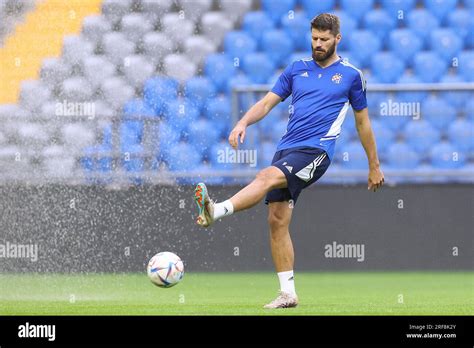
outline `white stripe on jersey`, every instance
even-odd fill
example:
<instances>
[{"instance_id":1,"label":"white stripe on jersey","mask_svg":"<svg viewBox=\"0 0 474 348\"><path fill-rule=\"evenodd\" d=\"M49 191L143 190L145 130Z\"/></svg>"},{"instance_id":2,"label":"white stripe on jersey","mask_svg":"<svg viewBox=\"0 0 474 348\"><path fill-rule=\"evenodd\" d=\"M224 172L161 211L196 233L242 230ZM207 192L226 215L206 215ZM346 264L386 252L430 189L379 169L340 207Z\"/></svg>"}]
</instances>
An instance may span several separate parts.
<instances>
[{"instance_id":1,"label":"white stripe on jersey","mask_svg":"<svg viewBox=\"0 0 474 348\"><path fill-rule=\"evenodd\" d=\"M331 126L328 132L325 136L320 139L325 141L327 137L334 137L339 135L341 130L341 127L346 115L349 108L349 101L347 101L339 113L336 119Z\"/></svg>"}]
</instances>

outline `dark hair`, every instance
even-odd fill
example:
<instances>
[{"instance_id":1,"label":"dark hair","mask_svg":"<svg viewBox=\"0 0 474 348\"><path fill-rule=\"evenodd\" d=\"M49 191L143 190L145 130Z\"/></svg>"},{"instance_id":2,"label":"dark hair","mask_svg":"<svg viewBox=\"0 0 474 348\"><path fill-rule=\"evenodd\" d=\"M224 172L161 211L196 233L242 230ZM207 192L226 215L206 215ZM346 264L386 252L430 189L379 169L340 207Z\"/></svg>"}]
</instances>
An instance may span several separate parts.
<instances>
[{"instance_id":1,"label":"dark hair","mask_svg":"<svg viewBox=\"0 0 474 348\"><path fill-rule=\"evenodd\" d=\"M339 18L335 15L327 13L323 13L315 17L311 20L311 29L315 29L321 31L326 31L328 30L335 36L340 33L340 22Z\"/></svg>"}]
</instances>

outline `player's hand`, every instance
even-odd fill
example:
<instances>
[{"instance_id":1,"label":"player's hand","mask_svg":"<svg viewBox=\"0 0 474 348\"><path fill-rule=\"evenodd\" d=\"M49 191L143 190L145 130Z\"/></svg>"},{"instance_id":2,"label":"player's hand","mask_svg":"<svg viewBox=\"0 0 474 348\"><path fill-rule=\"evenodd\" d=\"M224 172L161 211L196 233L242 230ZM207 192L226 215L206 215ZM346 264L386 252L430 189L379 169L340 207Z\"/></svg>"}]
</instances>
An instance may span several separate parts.
<instances>
[{"instance_id":1,"label":"player's hand","mask_svg":"<svg viewBox=\"0 0 474 348\"><path fill-rule=\"evenodd\" d=\"M379 167L375 168L371 168L369 171L368 182L368 190L373 190L374 192L382 186L384 182L384 177L383 173L380 169Z\"/></svg>"},{"instance_id":2,"label":"player's hand","mask_svg":"<svg viewBox=\"0 0 474 348\"><path fill-rule=\"evenodd\" d=\"M237 124L231 132L229 136L229 142L231 146L235 149L237 149L238 145L239 138L240 136L240 143L243 143L245 137L246 131L246 126L240 123L237 123Z\"/></svg>"}]
</instances>

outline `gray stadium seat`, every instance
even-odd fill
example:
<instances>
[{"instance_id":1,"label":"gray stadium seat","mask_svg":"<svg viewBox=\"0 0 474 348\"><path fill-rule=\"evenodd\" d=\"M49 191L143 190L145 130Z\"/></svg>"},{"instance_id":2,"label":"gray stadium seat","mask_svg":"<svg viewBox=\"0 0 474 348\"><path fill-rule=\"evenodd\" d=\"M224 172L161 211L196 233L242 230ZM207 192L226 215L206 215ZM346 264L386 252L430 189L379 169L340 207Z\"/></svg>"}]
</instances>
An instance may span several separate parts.
<instances>
[{"instance_id":1,"label":"gray stadium seat","mask_svg":"<svg viewBox=\"0 0 474 348\"><path fill-rule=\"evenodd\" d=\"M165 34L161 32L150 32L145 35L143 42L143 50L145 54L150 60L154 65L161 63L164 57L168 54L173 53L176 48L175 43Z\"/></svg>"},{"instance_id":2,"label":"gray stadium seat","mask_svg":"<svg viewBox=\"0 0 474 348\"><path fill-rule=\"evenodd\" d=\"M124 57L131 55L135 52L135 45L132 41L127 40L123 34L118 32L112 32L106 34L103 39L103 47L104 53L110 61L116 65L122 65Z\"/></svg>"},{"instance_id":3,"label":"gray stadium seat","mask_svg":"<svg viewBox=\"0 0 474 348\"><path fill-rule=\"evenodd\" d=\"M115 77L106 79L101 85L101 88L103 95L104 100L116 111L122 108L123 104L130 99L134 97L135 93L134 89L127 84L123 78Z\"/></svg>"},{"instance_id":4,"label":"gray stadium seat","mask_svg":"<svg viewBox=\"0 0 474 348\"><path fill-rule=\"evenodd\" d=\"M101 15L92 15L84 18L82 25L82 34L84 38L96 45L99 44L103 36L108 32L112 31L112 26L105 16Z\"/></svg>"},{"instance_id":5,"label":"gray stadium seat","mask_svg":"<svg viewBox=\"0 0 474 348\"><path fill-rule=\"evenodd\" d=\"M121 23L121 31L129 41L134 42L138 42L142 40L145 34L153 30L153 25L149 21L146 16L138 13L133 13L123 17Z\"/></svg>"},{"instance_id":6,"label":"gray stadium seat","mask_svg":"<svg viewBox=\"0 0 474 348\"><path fill-rule=\"evenodd\" d=\"M94 132L91 128L86 125L82 123L69 123L71 124L66 124L61 127L61 137L66 149L67 149L74 153L81 151L85 146L91 145L95 143L96 137Z\"/></svg>"},{"instance_id":7,"label":"gray stadium seat","mask_svg":"<svg viewBox=\"0 0 474 348\"><path fill-rule=\"evenodd\" d=\"M234 23L242 18L243 15L249 11L252 7L252 0L219 0L218 7L223 10L227 17L233 21Z\"/></svg>"},{"instance_id":8,"label":"gray stadium seat","mask_svg":"<svg viewBox=\"0 0 474 348\"><path fill-rule=\"evenodd\" d=\"M116 66L108 60L105 56L99 55L94 55L84 59L82 68L84 76L88 80L91 85L93 89L97 89L100 85L103 80L110 77L114 76L116 73Z\"/></svg>"},{"instance_id":9,"label":"gray stadium seat","mask_svg":"<svg viewBox=\"0 0 474 348\"><path fill-rule=\"evenodd\" d=\"M118 23L122 17L126 15L130 12L133 0L104 0L102 4L102 12L109 21L113 24Z\"/></svg>"},{"instance_id":10,"label":"gray stadium seat","mask_svg":"<svg viewBox=\"0 0 474 348\"><path fill-rule=\"evenodd\" d=\"M71 65L80 65L85 57L89 56L94 53L95 48L94 44L88 41L80 35L68 35L64 37L62 56L64 61Z\"/></svg>"},{"instance_id":11,"label":"gray stadium seat","mask_svg":"<svg viewBox=\"0 0 474 348\"><path fill-rule=\"evenodd\" d=\"M51 89L52 89L71 75L71 67L65 62L60 58L47 58L42 61L42 66L40 72L40 77L43 82Z\"/></svg>"},{"instance_id":12,"label":"gray stadium seat","mask_svg":"<svg viewBox=\"0 0 474 348\"><path fill-rule=\"evenodd\" d=\"M101 100L97 100L95 101L94 101L96 116L99 120L102 116L102 118L106 119L115 115L116 113L105 101Z\"/></svg>"},{"instance_id":13,"label":"gray stadium seat","mask_svg":"<svg viewBox=\"0 0 474 348\"><path fill-rule=\"evenodd\" d=\"M22 122L18 124L18 142L23 145L28 146L37 146L46 144L49 140L50 136L46 128L41 124L37 122Z\"/></svg>"},{"instance_id":14,"label":"gray stadium seat","mask_svg":"<svg viewBox=\"0 0 474 348\"><path fill-rule=\"evenodd\" d=\"M186 55L178 54L170 54L164 58L163 68L166 75L170 77L174 78L182 82L190 78L196 74L197 68L196 64L190 61Z\"/></svg>"},{"instance_id":15,"label":"gray stadium seat","mask_svg":"<svg viewBox=\"0 0 474 348\"><path fill-rule=\"evenodd\" d=\"M220 45L225 35L228 31L232 29L233 25L230 19L228 19L222 12L217 11L204 14L201 20L201 27L202 33L212 41L216 46Z\"/></svg>"},{"instance_id":16,"label":"gray stadium seat","mask_svg":"<svg viewBox=\"0 0 474 348\"><path fill-rule=\"evenodd\" d=\"M83 77L73 77L68 79L67 79L62 83L59 98L61 102L66 101L67 103L74 102L90 102L94 93L94 90L87 80Z\"/></svg>"},{"instance_id":17,"label":"gray stadium seat","mask_svg":"<svg viewBox=\"0 0 474 348\"><path fill-rule=\"evenodd\" d=\"M42 154L44 158L43 163L44 168L42 168L45 172L48 177L69 177L73 175L76 163L75 158L69 153L68 149L62 146L56 145L51 145L43 149Z\"/></svg>"},{"instance_id":18,"label":"gray stadium seat","mask_svg":"<svg viewBox=\"0 0 474 348\"><path fill-rule=\"evenodd\" d=\"M152 76L155 71L154 65L148 61L147 57L140 55L133 55L125 58L124 61L123 71L131 86L135 88L142 87L145 80Z\"/></svg>"},{"instance_id":19,"label":"gray stadium seat","mask_svg":"<svg viewBox=\"0 0 474 348\"><path fill-rule=\"evenodd\" d=\"M39 110L42 104L46 101L51 97L51 92L47 86L39 80L26 80L21 83L20 98L20 104L25 108L34 112Z\"/></svg>"},{"instance_id":20,"label":"gray stadium seat","mask_svg":"<svg viewBox=\"0 0 474 348\"><path fill-rule=\"evenodd\" d=\"M148 18L152 24L156 24L163 15L169 11L173 4L173 0L141 0L142 11Z\"/></svg>"},{"instance_id":21,"label":"gray stadium seat","mask_svg":"<svg viewBox=\"0 0 474 348\"><path fill-rule=\"evenodd\" d=\"M194 35L196 36L192 36L185 40L183 47L185 53L189 58L193 62L198 65L202 65L203 61L207 55L216 51L216 47L214 43L204 36L198 35Z\"/></svg>"},{"instance_id":22,"label":"gray stadium seat","mask_svg":"<svg viewBox=\"0 0 474 348\"><path fill-rule=\"evenodd\" d=\"M193 20L191 21L197 22L198 20L204 13L209 11L212 5L212 0L179 0L179 4L180 8L184 11L184 17Z\"/></svg>"},{"instance_id":23,"label":"gray stadium seat","mask_svg":"<svg viewBox=\"0 0 474 348\"><path fill-rule=\"evenodd\" d=\"M170 13L163 16L161 20L162 27L161 25L162 30L170 39L174 41L180 46L184 41L184 40L190 36L192 36L195 30L195 23L190 20L185 18L181 18L178 13Z\"/></svg>"}]
</instances>

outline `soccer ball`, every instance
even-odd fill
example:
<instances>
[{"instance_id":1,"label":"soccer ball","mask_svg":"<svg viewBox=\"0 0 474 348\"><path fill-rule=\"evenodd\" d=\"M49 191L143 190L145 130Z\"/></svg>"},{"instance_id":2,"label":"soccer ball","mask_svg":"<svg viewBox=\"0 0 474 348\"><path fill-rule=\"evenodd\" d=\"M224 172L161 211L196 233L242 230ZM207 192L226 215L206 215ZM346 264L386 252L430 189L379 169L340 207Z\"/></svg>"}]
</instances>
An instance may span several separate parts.
<instances>
[{"instance_id":1,"label":"soccer ball","mask_svg":"<svg viewBox=\"0 0 474 348\"><path fill-rule=\"evenodd\" d=\"M175 254L171 252L160 252L152 257L149 262L147 268L147 273L152 283L159 287L168 288L173 286L180 282L184 275L184 265L181 259Z\"/></svg>"}]
</instances>

